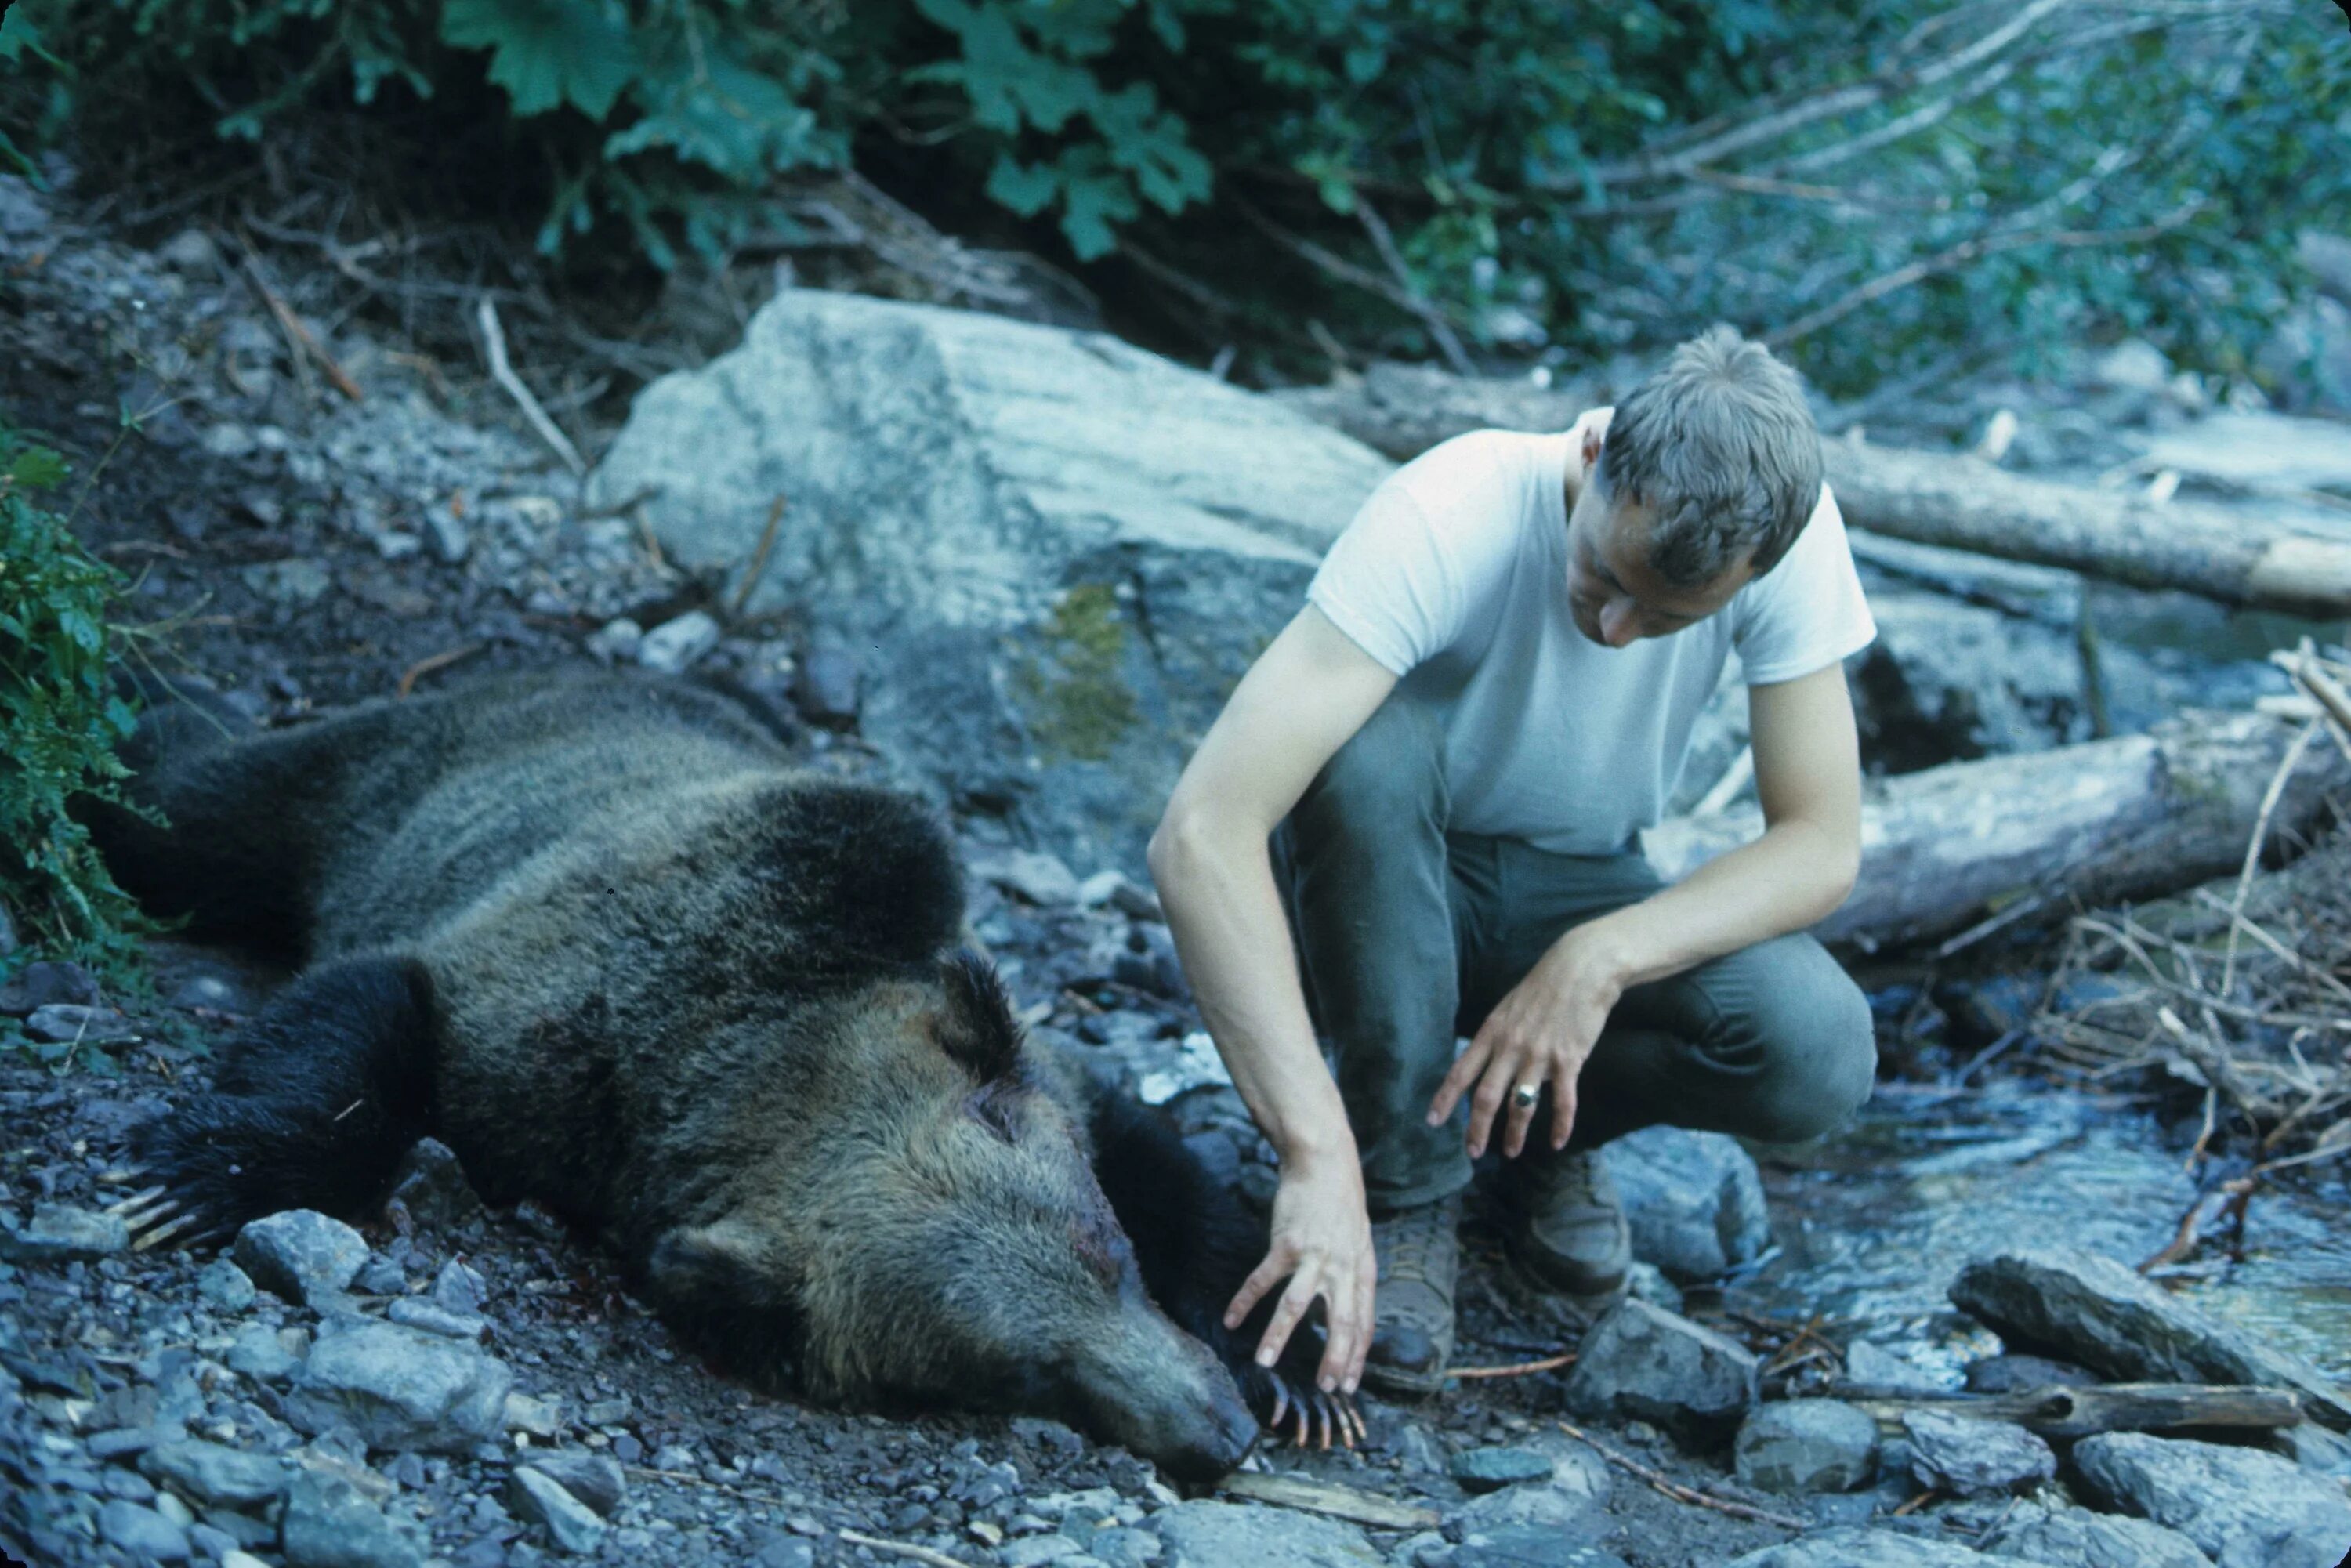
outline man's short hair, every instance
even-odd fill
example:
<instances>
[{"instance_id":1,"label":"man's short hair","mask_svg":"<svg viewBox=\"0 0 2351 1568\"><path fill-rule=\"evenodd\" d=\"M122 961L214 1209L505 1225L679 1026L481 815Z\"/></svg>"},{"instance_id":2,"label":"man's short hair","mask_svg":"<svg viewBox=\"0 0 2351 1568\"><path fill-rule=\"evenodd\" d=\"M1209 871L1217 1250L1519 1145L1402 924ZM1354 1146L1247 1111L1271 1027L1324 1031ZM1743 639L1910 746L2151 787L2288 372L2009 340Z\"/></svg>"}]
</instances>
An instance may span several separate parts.
<instances>
[{"instance_id":1,"label":"man's short hair","mask_svg":"<svg viewBox=\"0 0 2351 1568\"><path fill-rule=\"evenodd\" d=\"M1669 359L1617 405L1608 428L1593 479L1603 502L1626 498L1646 507L1655 518L1648 549L1651 568L1676 587L1698 588L1715 580L1751 552L1754 574L1761 576L1788 551L1816 507L1823 479L1818 432L1794 371L1725 324L1676 348Z\"/></svg>"}]
</instances>

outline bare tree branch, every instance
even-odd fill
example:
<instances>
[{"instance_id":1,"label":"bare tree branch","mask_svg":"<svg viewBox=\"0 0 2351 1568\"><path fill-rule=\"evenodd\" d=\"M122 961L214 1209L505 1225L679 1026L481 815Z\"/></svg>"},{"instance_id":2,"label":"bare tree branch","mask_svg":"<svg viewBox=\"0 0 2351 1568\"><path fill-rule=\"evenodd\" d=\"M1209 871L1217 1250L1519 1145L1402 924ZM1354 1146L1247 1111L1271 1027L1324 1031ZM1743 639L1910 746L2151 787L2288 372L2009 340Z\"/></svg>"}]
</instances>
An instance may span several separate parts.
<instances>
[{"instance_id":1,"label":"bare tree branch","mask_svg":"<svg viewBox=\"0 0 2351 1568\"><path fill-rule=\"evenodd\" d=\"M1376 251L1411 302L1407 308L1423 321L1452 369L1464 376L1475 375L1475 369L1457 334L1415 278L1386 225L1365 198L1358 193L1355 203L1359 218Z\"/></svg>"}]
</instances>

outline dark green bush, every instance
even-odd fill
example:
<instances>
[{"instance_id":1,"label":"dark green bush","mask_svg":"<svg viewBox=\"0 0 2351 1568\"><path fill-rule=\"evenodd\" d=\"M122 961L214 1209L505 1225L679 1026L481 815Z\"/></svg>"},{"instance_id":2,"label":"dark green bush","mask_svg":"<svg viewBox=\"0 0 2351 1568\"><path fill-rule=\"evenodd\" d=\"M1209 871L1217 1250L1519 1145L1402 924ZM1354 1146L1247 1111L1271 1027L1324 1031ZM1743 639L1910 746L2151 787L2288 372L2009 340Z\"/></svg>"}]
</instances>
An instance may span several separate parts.
<instances>
[{"instance_id":1,"label":"dark green bush","mask_svg":"<svg viewBox=\"0 0 2351 1568\"><path fill-rule=\"evenodd\" d=\"M2009 7L1970 0L1630 0L1606 5L1531 0L18 0L63 63L83 134L98 142L192 131L298 140L323 114L387 126L445 216L465 203L526 217L549 252L627 249L666 269L687 246L713 255L789 230L773 194L780 177L860 165L962 229L1013 228L1028 246L1061 244L1103 289L1145 302L1197 347L1311 344L1310 319L1374 352L1592 350L1670 340L1714 319L1788 333L1812 369L1845 392L1954 345L2033 350L2085 334L2143 329L2189 361L2233 371L2306 281L2291 258L2295 228L2351 219L2351 37L2319 0L2039 0ZM1840 300L1914 271L1848 321Z\"/></svg>"},{"instance_id":2,"label":"dark green bush","mask_svg":"<svg viewBox=\"0 0 2351 1568\"><path fill-rule=\"evenodd\" d=\"M115 571L88 555L43 497L67 476L59 457L0 425L0 900L15 915L32 949L78 960L120 978L133 970L138 912L101 864L85 829L68 813L77 800L115 800L127 772L115 752L134 727L134 714L113 690L109 614L120 584Z\"/></svg>"}]
</instances>

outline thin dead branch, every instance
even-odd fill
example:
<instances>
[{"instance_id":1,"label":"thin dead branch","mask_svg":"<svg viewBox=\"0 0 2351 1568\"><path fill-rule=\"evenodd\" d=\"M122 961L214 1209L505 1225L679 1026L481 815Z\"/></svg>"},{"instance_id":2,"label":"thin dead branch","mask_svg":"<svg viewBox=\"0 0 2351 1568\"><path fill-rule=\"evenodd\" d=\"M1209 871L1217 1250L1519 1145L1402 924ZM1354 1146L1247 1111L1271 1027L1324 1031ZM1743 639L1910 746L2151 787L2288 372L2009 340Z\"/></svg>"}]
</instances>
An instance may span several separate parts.
<instances>
[{"instance_id":1,"label":"thin dead branch","mask_svg":"<svg viewBox=\"0 0 2351 1568\"><path fill-rule=\"evenodd\" d=\"M1609 1464L1641 1480L1671 1500L1732 1516L1800 1532L1812 1527L1806 1521L1727 1499L1716 1497L1673 1480L1668 1477L1622 1454L1577 1426L1563 1421L1556 1424L1568 1435L1593 1448Z\"/></svg>"},{"instance_id":2,"label":"thin dead branch","mask_svg":"<svg viewBox=\"0 0 2351 1568\"><path fill-rule=\"evenodd\" d=\"M549 416L515 371L509 360L504 332L495 303L486 296L478 302L476 318L492 377L517 406L531 427L576 477L584 477L588 467L575 445Z\"/></svg>"}]
</instances>

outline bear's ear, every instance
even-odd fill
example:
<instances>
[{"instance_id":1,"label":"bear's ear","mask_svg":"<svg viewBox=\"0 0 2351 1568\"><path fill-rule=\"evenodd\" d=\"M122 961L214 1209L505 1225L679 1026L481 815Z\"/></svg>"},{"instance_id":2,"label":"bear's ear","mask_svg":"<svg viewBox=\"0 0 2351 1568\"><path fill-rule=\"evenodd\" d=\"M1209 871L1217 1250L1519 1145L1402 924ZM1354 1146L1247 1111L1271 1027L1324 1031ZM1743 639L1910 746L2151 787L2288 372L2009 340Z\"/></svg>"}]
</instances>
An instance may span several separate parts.
<instances>
[{"instance_id":1,"label":"bear's ear","mask_svg":"<svg viewBox=\"0 0 2351 1568\"><path fill-rule=\"evenodd\" d=\"M662 1234L649 1252L646 1267L650 1283L665 1299L708 1307L740 1306L776 1299L782 1292L761 1238L749 1224L731 1216L710 1225L675 1227Z\"/></svg>"},{"instance_id":2,"label":"bear's ear","mask_svg":"<svg viewBox=\"0 0 2351 1568\"><path fill-rule=\"evenodd\" d=\"M967 949L944 960L942 973L949 1005L938 1032L939 1043L949 1056L966 1067L982 1085L1009 1078L1019 1066L1021 1037L1008 992L998 971L987 960Z\"/></svg>"}]
</instances>

